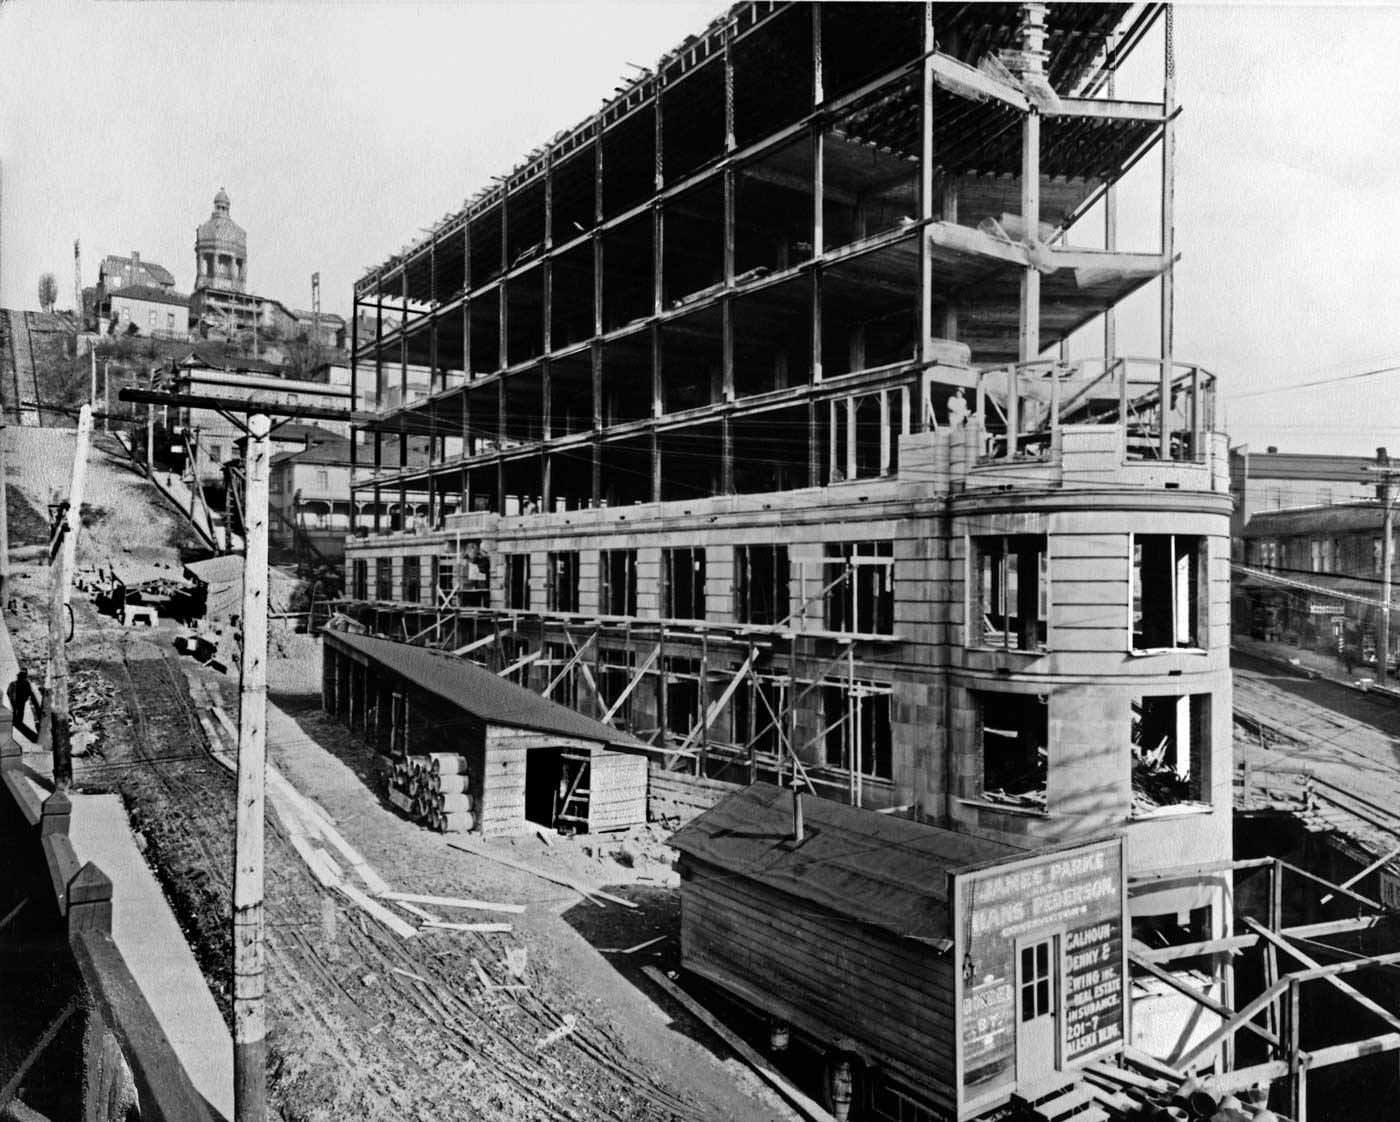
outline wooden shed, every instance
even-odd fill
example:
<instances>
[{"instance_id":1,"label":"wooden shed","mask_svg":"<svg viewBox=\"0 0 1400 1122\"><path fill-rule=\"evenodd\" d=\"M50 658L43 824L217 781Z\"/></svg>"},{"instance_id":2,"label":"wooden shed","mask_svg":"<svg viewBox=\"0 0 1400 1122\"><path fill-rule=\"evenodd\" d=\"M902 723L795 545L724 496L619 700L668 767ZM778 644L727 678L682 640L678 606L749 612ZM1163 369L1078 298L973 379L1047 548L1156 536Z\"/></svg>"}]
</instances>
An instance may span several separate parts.
<instances>
[{"instance_id":1,"label":"wooden shed","mask_svg":"<svg viewBox=\"0 0 1400 1122\"><path fill-rule=\"evenodd\" d=\"M680 852L682 965L830 1054L855 1058L859 1117L970 1119L1007 1101L1014 1090L1123 1049L1127 1000L1124 855L1121 837L1031 851L810 796L802 798L800 838L792 790L756 784L730 796L677 832L670 842Z\"/></svg>"},{"instance_id":2,"label":"wooden shed","mask_svg":"<svg viewBox=\"0 0 1400 1122\"><path fill-rule=\"evenodd\" d=\"M364 731L380 750L395 758L441 752L465 756L476 829L487 837L528 833L533 824L591 832L625 828L646 822L647 762L643 744L632 737L463 660L425 648L343 632L323 633L323 708L355 729Z\"/></svg>"}]
</instances>

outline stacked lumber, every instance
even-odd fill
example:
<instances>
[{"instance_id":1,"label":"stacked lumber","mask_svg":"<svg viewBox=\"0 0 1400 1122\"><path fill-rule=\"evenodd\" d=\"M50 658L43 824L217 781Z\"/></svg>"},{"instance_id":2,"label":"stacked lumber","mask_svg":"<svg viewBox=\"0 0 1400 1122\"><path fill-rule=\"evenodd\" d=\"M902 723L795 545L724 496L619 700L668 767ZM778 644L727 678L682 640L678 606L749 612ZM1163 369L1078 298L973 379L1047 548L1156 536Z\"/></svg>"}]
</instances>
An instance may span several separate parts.
<instances>
[{"instance_id":1,"label":"stacked lumber","mask_svg":"<svg viewBox=\"0 0 1400 1122\"><path fill-rule=\"evenodd\" d=\"M466 757L452 752L405 756L394 763L389 778L388 798L393 805L409 817L440 833L469 832L475 825L474 805L469 789L470 778Z\"/></svg>"}]
</instances>

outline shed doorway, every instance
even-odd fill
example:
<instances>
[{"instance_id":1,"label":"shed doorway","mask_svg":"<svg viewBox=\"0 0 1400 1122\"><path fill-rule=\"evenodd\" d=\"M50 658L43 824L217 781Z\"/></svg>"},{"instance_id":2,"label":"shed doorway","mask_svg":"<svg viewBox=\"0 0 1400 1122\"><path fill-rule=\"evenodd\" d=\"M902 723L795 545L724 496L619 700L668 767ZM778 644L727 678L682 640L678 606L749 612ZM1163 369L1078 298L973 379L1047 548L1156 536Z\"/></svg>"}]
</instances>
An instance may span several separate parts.
<instances>
[{"instance_id":1,"label":"shed doorway","mask_svg":"<svg viewBox=\"0 0 1400 1122\"><path fill-rule=\"evenodd\" d=\"M560 748L531 748L526 754L525 797L525 816L527 820L550 829L554 829L557 803L560 797Z\"/></svg>"},{"instance_id":2,"label":"shed doorway","mask_svg":"<svg viewBox=\"0 0 1400 1122\"><path fill-rule=\"evenodd\" d=\"M1018 942L1017 958L1017 1003L1016 1076L1018 1084L1024 1087L1053 1073L1059 1066L1059 1015L1060 989L1059 936Z\"/></svg>"}]
</instances>

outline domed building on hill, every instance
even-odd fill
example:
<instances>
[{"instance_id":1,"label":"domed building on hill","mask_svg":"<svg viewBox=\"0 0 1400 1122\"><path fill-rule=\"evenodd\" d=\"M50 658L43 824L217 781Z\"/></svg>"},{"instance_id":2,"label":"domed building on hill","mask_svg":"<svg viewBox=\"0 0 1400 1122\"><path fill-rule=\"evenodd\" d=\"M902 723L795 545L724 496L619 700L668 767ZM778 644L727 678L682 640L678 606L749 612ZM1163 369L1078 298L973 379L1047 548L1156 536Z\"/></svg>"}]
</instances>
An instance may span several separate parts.
<instances>
[{"instance_id":1,"label":"domed building on hill","mask_svg":"<svg viewBox=\"0 0 1400 1122\"><path fill-rule=\"evenodd\" d=\"M196 235L196 277L194 287L196 291L208 287L224 289L241 292L245 290L247 255L246 246L247 240L246 231L230 218L230 197L221 187L214 199L214 208L209 218L198 227Z\"/></svg>"},{"instance_id":2,"label":"domed building on hill","mask_svg":"<svg viewBox=\"0 0 1400 1122\"><path fill-rule=\"evenodd\" d=\"M255 355L281 362L285 356L284 343L299 339L314 340L328 350L341 350L346 331L344 318L329 312L295 310L280 300L258 294L247 285L247 233L230 215L230 196L222 187L214 197L212 214L197 227L195 243L195 278L189 304L190 331L201 338L248 339Z\"/></svg>"}]
</instances>

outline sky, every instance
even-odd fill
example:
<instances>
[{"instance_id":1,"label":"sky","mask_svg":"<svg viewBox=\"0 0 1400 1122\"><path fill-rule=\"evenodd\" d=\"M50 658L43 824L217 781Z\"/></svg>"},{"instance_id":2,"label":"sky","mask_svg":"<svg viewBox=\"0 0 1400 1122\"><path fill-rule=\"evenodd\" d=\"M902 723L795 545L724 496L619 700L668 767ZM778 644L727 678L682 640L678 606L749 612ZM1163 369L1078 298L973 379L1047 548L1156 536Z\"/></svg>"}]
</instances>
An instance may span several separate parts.
<instances>
[{"instance_id":1,"label":"sky","mask_svg":"<svg viewBox=\"0 0 1400 1122\"><path fill-rule=\"evenodd\" d=\"M172 270L181 292L193 287L193 233L223 186L248 237L248 286L294 307L310 307L310 275L320 271L323 309L348 314L354 280L408 243L547 138L589 116L622 80L703 28L726 5L675 0L411 3L329 2L263 3L0 0L0 306L36 307L39 275L56 274L62 307L71 304L73 239L82 240L84 284L93 284L101 256L133 251ZM1176 355L1217 374L1230 439L1254 448L1370 454L1379 444L1400 449L1400 370L1362 378L1366 372L1400 365L1400 256L1389 237L1400 228L1400 100L1395 97L1394 59L1400 54L1400 6L1182 4L1175 11L1178 99ZM1125 190L1122 246L1156 251L1158 235L1145 205L1134 214L1131 197L1157 174L1145 160ZM1156 291L1142 290L1123 311L1124 351L1155 354ZM1122 96L1149 93L1161 74L1148 50L1136 71L1125 74Z\"/></svg>"}]
</instances>

